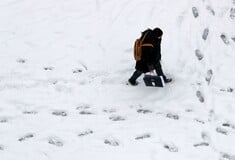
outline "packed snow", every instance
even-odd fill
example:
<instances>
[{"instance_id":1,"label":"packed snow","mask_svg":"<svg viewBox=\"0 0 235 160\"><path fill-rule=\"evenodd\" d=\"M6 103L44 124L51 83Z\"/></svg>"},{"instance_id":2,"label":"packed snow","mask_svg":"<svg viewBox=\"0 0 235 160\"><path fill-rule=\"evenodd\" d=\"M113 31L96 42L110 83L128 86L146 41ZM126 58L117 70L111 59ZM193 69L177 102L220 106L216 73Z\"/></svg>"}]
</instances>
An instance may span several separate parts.
<instances>
[{"instance_id":1,"label":"packed snow","mask_svg":"<svg viewBox=\"0 0 235 160\"><path fill-rule=\"evenodd\" d=\"M235 0L180 0L176 1L168 0L40 0L0 0L0 160L95 160L212 160L235 160L235 66ZM162 88L145 86L142 77L138 79L140 85L136 86L127 85L127 81L134 71L133 45L135 40L145 29L159 27L163 30L162 51L162 67L167 76L173 78L173 82Z\"/></svg>"}]
</instances>

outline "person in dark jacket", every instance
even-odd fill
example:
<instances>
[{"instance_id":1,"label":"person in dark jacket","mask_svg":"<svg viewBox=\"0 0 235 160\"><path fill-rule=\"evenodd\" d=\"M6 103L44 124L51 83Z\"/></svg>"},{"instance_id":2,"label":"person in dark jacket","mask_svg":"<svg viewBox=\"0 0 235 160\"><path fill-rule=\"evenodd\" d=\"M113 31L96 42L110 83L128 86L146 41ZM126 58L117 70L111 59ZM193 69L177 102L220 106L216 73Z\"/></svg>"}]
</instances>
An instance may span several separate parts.
<instances>
[{"instance_id":1,"label":"person in dark jacket","mask_svg":"<svg viewBox=\"0 0 235 160\"><path fill-rule=\"evenodd\" d=\"M153 45L154 46L142 46L142 55L141 60L137 61L136 62L135 71L131 77L128 81L131 85L136 85L138 84L136 80L144 73L150 72L154 72L154 70L155 70L158 76L163 76L165 83L171 82L173 80L171 79L166 77L163 72L162 70L161 63L161 43L163 32L160 28L156 28L152 30L151 29L147 29L147 30L143 32L141 37L142 39L144 35L147 34L143 42L144 43L149 43Z\"/></svg>"}]
</instances>

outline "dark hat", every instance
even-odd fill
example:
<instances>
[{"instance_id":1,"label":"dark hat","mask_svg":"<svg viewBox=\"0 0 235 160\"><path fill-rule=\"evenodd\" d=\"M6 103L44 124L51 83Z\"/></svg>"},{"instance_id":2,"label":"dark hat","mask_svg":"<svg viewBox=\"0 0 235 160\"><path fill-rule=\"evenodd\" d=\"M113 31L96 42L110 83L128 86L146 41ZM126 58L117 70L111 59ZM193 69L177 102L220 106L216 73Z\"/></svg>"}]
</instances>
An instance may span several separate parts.
<instances>
[{"instance_id":1,"label":"dark hat","mask_svg":"<svg viewBox=\"0 0 235 160\"><path fill-rule=\"evenodd\" d=\"M155 28L154 30L153 28L153 32L157 37L158 35L158 37L163 35L163 31L159 28Z\"/></svg>"}]
</instances>

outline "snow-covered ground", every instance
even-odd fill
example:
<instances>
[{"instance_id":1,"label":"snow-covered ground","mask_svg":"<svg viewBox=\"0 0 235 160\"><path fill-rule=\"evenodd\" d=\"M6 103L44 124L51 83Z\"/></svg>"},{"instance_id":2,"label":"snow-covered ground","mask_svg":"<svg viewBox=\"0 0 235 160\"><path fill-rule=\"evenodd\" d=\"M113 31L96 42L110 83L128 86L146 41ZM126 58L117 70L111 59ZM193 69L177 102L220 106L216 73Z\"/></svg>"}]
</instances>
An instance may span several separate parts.
<instances>
[{"instance_id":1,"label":"snow-covered ground","mask_svg":"<svg viewBox=\"0 0 235 160\"><path fill-rule=\"evenodd\" d=\"M87 0L0 0L0 160L95 160L200 160L235 160L235 66L235 0ZM137 87L126 85L127 80L134 71L133 46L134 40L140 36L142 30L159 27L164 31L162 46L162 63L164 71L169 77L173 77L174 81L163 88L153 88L144 86L142 78L138 79L140 83Z\"/></svg>"}]
</instances>

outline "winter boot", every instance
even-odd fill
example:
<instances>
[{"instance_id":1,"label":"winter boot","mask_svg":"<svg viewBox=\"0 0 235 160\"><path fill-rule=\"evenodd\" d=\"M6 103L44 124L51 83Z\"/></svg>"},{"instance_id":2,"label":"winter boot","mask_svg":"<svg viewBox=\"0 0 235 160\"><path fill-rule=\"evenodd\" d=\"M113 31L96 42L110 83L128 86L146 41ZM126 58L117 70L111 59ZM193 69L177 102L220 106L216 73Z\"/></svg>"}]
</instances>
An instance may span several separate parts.
<instances>
[{"instance_id":1,"label":"winter boot","mask_svg":"<svg viewBox=\"0 0 235 160\"><path fill-rule=\"evenodd\" d=\"M137 70L136 70L128 81L131 85L135 86L138 85L138 82L136 81L138 77L139 78L141 76L142 72Z\"/></svg>"}]
</instances>

